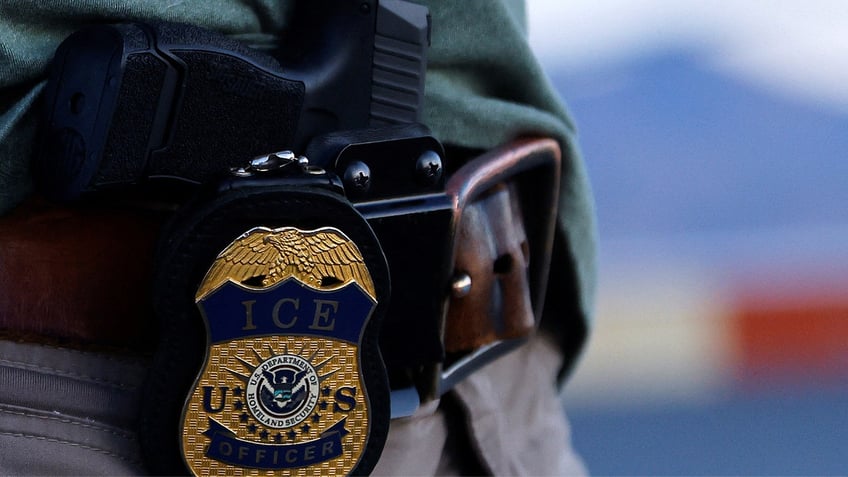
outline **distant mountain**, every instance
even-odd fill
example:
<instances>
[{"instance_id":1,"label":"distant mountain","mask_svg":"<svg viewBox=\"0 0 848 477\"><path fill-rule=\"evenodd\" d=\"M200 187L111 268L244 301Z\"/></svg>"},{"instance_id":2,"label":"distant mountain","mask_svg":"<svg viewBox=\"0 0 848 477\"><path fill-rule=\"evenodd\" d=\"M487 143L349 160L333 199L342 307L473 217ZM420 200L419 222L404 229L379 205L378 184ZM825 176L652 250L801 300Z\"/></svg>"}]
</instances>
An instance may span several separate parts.
<instances>
[{"instance_id":1,"label":"distant mountain","mask_svg":"<svg viewBox=\"0 0 848 477\"><path fill-rule=\"evenodd\" d=\"M553 81L577 119L583 150L596 197L601 235L608 237L706 232L848 224L848 117L774 95L718 73L702 65L695 53L668 53L606 68L580 72L550 71Z\"/></svg>"}]
</instances>

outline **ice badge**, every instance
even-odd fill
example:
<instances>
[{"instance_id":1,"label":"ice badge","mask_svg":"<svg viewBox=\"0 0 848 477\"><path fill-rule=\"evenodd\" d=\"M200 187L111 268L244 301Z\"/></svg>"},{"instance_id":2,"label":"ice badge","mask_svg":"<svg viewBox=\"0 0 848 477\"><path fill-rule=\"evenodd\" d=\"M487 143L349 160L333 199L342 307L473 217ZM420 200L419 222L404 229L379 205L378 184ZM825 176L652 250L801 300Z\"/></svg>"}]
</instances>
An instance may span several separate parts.
<instances>
[{"instance_id":1,"label":"ice badge","mask_svg":"<svg viewBox=\"0 0 848 477\"><path fill-rule=\"evenodd\" d=\"M329 227L308 231L287 227L274 230L259 226L243 234L219 254L197 290L196 302L207 325L209 341L205 363L184 408L181 430L183 457L194 474L276 474L325 475L350 473L360 460L369 436L369 399L362 379L360 346L363 330L377 303L373 283L358 247L340 231Z\"/></svg>"}]
</instances>

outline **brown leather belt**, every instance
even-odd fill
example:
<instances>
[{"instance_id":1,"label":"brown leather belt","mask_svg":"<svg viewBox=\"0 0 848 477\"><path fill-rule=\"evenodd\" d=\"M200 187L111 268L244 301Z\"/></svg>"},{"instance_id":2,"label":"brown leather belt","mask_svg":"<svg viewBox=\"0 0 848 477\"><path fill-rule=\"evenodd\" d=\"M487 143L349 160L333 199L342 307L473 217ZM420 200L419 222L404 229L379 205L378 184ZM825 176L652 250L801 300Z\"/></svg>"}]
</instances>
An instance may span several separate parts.
<instances>
[{"instance_id":1,"label":"brown leather belt","mask_svg":"<svg viewBox=\"0 0 848 477\"><path fill-rule=\"evenodd\" d=\"M59 207L37 200L32 200L0 219L0 332L10 338L54 342L75 346L114 347L142 350L150 348L154 331L151 323L150 290L154 247L161 219L140 212L94 207Z\"/></svg>"},{"instance_id":2,"label":"brown leather belt","mask_svg":"<svg viewBox=\"0 0 848 477\"><path fill-rule=\"evenodd\" d=\"M73 346L122 348L141 351L153 348L154 328L151 316L151 282L154 247L164 214L99 206L59 207L34 199L0 220L0 332L8 338L54 342ZM445 294L444 343L449 358L433 391L439 393L479 365L469 367L470 359L493 353L498 344L527 336L533 329L540 312L546 286L555 216L560 154L557 142L547 139L523 139L474 159L458 170L448 182L447 191L454 200L454 280L452 290Z\"/></svg>"}]
</instances>

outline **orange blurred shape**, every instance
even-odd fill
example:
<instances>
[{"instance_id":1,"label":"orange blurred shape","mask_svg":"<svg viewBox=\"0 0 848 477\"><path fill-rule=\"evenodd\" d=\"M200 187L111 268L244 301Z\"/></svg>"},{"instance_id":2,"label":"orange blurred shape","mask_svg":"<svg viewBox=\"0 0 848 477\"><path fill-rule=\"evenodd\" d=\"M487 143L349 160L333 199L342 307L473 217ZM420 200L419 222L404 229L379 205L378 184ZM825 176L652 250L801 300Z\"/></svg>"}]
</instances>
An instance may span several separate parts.
<instances>
[{"instance_id":1,"label":"orange blurred shape","mask_svg":"<svg viewBox=\"0 0 848 477\"><path fill-rule=\"evenodd\" d=\"M848 288L842 288L842 293L838 292L831 282L828 291L806 289L792 291L784 288L782 293L768 292L748 292L737 301L730 323L730 331L735 351L738 370L743 377L770 377L785 376L818 378L848 375L848 292Z\"/></svg>"}]
</instances>

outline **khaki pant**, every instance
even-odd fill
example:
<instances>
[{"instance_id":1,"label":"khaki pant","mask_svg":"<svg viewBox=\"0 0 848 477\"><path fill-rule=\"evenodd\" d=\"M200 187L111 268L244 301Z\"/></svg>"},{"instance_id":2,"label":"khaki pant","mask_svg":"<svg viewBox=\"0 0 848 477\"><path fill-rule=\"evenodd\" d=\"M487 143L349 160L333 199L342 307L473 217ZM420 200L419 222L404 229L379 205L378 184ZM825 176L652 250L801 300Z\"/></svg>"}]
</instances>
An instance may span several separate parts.
<instances>
[{"instance_id":1,"label":"khaki pant","mask_svg":"<svg viewBox=\"0 0 848 477\"><path fill-rule=\"evenodd\" d=\"M585 469L571 448L569 431L553 382L561 358L555 348L542 338L535 338L527 345L492 363L460 383L441 403L430 403L411 417L392 421L388 438L382 457L374 471L375 475L448 475L462 473L491 473L497 475L585 475ZM62 474L111 475L144 473L133 425L139 403L147 363L141 360L0 340L0 475Z\"/></svg>"}]
</instances>

